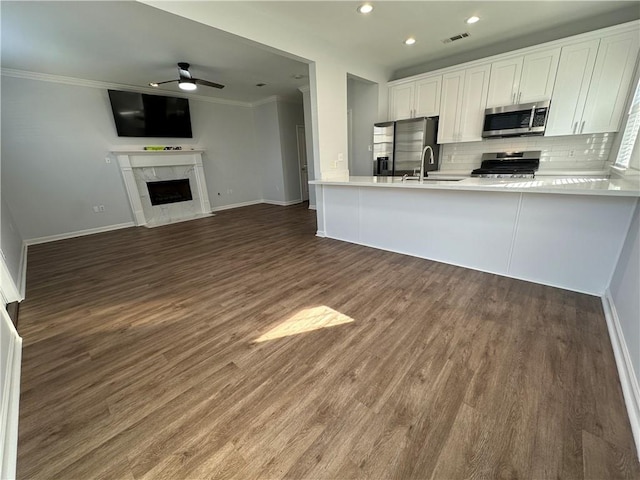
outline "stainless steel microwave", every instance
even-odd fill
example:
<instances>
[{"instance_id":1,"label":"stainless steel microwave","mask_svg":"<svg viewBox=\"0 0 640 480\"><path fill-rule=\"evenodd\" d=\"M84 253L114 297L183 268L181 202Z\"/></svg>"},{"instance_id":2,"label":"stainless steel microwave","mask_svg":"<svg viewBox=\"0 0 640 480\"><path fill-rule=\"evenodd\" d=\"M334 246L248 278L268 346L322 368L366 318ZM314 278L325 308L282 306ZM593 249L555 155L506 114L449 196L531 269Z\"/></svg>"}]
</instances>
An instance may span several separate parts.
<instances>
[{"instance_id":1,"label":"stainless steel microwave","mask_svg":"<svg viewBox=\"0 0 640 480\"><path fill-rule=\"evenodd\" d=\"M486 138L497 137L522 136L531 135L543 135L545 130L550 105L549 101L540 102L499 107L486 109L485 113L482 137Z\"/></svg>"}]
</instances>

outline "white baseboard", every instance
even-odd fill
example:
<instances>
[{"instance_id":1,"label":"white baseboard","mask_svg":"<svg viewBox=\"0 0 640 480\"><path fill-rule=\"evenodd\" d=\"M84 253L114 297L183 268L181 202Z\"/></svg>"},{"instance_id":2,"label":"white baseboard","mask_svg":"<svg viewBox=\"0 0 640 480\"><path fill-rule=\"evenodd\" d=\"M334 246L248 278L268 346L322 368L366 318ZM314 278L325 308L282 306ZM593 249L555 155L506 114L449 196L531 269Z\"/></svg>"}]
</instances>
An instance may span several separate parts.
<instances>
[{"instance_id":1,"label":"white baseboard","mask_svg":"<svg viewBox=\"0 0 640 480\"><path fill-rule=\"evenodd\" d=\"M89 229L78 231L59 234L25 240L24 242L27 246L72 238L106 232L135 226L134 222L126 222L126 223L111 225Z\"/></svg>"},{"instance_id":2,"label":"white baseboard","mask_svg":"<svg viewBox=\"0 0 640 480\"><path fill-rule=\"evenodd\" d=\"M317 210L316 205L309 204L309 207L307 207L311 210Z\"/></svg>"},{"instance_id":3,"label":"white baseboard","mask_svg":"<svg viewBox=\"0 0 640 480\"><path fill-rule=\"evenodd\" d=\"M20 263L20 267L18 279L18 287L23 300L26 296L26 285L27 265L28 245L23 241L21 252Z\"/></svg>"},{"instance_id":4,"label":"white baseboard","mask_svg":"<svg viewBox=\"0 0 640 480\"><path fill-rule=\"evenodd\" d=\"M325 231L319 230L316 233L316 235L317 237L326 238L326 234Z\"/></svg>"},{"instance_id":5,"label":"white baseboard","mask_svg":"<svg viewBox=\"0 0 640 480\"><path fill-rule=\"evenodd\" d=\"M298 199L289 201L280 201L263 199L262 202L263 203L274 205L283 206L288 206L297 204L302 203L302 199Z\"/></svg>"},{"instance_id":6,"label":"white baseboard","mask_svg":"<svg viewBox=\"0 0 640 480\"><path fill-rule=\"evenodd\" d=\"M237 208L254 205L263 203L264 201L260 199L261 200L256 200L238 203L214 207L212 209L213 212L220 211Z\"/></svg>"},{"instance_id":7,"label":"white baseboard","mask_svg":"<svg viewBox=\"0 0 640 480\"><path fill-rule=\"evenodd\" d=\"M5 258L3 254L0 254L0 297L3 305L8 303L19 302L23 300L25 296L22 296L18 285L11 274L5 262Z\"/></svg>"},{"instance_id":8,"label":"white baseboard","mask_svg":"<svg viewBox=\"0 0 640 480\"><path fill-rule=\"evenodd\" d=\"M638 384L638 378L635 372L621 326L614 302L608 288L602 298L602 302L609 334L617 366L619 377L637 451L638 458L640 459L640 388Z\"/></svg>"},{"instance_id":9,"label":"white baseboard","mask_svg":"<svg viewBox=\"0 0 640 480\"><path fill-rule=\"evenodd\" d=\"M3 340L1 353L3 370L0 378L0 478L15 478L16 468L18 428L20 382L22 346L22 340L15 329L3 305L0 309L0 336Z\"/></svg>"}]
</instances>

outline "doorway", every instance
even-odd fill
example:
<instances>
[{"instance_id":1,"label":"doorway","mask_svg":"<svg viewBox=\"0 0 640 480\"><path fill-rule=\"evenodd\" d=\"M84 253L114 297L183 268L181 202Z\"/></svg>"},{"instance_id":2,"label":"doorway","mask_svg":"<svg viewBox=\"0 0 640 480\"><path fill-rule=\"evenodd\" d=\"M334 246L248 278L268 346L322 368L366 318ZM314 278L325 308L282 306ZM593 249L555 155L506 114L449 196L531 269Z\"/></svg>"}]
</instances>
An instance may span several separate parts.
<instances>
[{"instance_id":1,"label":"doorway","mask_svg":"<svg viewBox=\"0 0 640 480\"><path fill-rule=\"evenodd\" d=\"M299 173L302 201L308 201L309 199L308 171L307 162L306 150L305 127L302 125L296 125L297 147L298 155Z\"/></svg>"}]
</instances>

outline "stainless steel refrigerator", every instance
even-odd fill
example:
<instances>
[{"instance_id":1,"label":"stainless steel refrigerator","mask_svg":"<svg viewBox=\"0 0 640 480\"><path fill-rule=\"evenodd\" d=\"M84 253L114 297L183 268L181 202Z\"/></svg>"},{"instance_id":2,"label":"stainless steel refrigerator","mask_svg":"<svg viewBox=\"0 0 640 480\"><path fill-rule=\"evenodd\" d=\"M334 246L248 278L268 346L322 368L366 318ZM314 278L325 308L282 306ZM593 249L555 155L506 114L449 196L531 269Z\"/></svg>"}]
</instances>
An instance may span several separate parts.
<instances>
[{"instance_id":1,"label":"stainless steel refrigerator","mask_svg":"<svg viewBox=\"0 0 640 480\"><path fill-rule=\"evenodd\" d=\"M425 172L438 170L439 164L439 146L436 142L437 138L438 117L420 117L418 118L374 124L373 152L374 162L373 174L383 176L401 176L405 174L412 174L419 169L424 148L428 145L432 147L435 161L433 165L429 164L429 157L425 162Z\"/></svg>"}]
</instances>

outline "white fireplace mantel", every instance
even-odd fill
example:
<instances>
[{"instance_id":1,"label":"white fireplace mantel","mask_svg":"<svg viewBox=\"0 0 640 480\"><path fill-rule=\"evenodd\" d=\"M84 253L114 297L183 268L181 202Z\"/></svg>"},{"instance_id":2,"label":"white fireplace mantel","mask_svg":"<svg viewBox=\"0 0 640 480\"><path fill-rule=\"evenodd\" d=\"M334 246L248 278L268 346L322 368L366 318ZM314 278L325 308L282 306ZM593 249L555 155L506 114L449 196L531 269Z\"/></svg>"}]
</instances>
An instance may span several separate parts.
<instances>
[{"instance_id":1,"label":"white fireplace mantel","mask_svg":"<svg viewBox=\"0 0 640 480\"><path fill-rule=\"evenodd\" d=\"M212 215L202 162L203 149L187 150L148 151L140 150L112 150L118 161L136 225L150 227L210 216ZM151 180L168 180L188 177L192 192L193 200L163 205L151 205L145 182Z\"/></svg>"}]
</instances>

